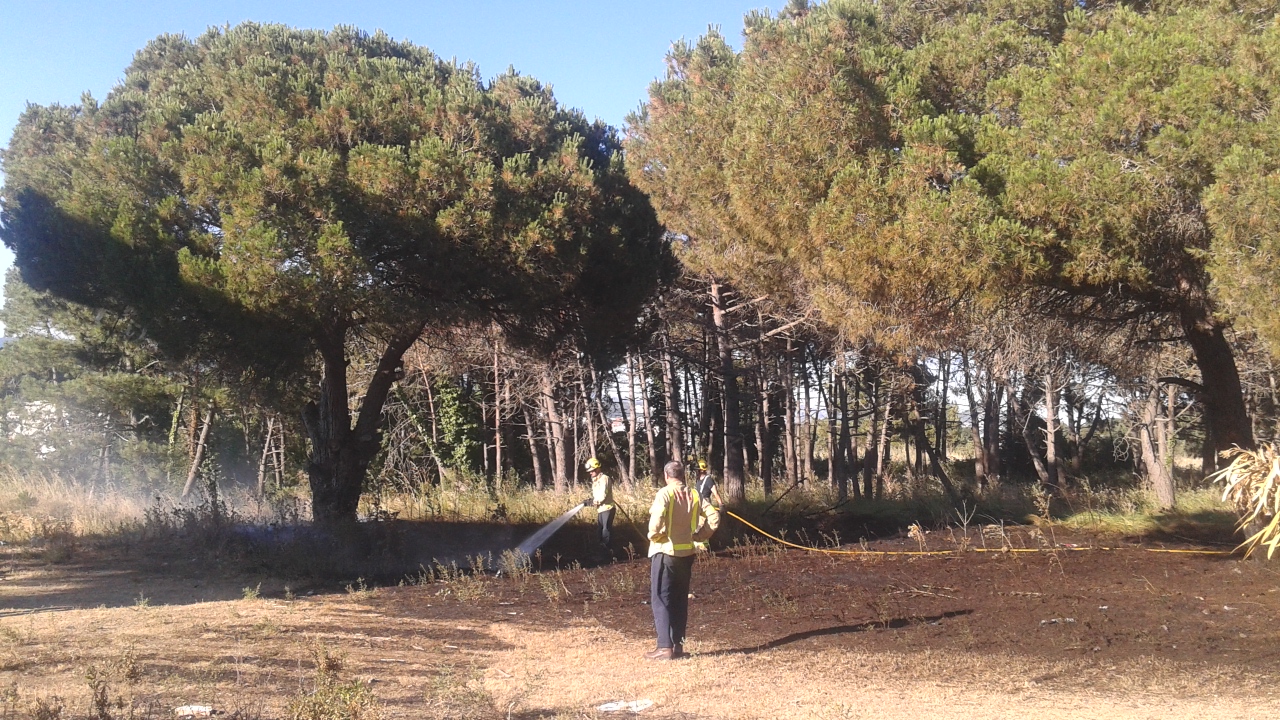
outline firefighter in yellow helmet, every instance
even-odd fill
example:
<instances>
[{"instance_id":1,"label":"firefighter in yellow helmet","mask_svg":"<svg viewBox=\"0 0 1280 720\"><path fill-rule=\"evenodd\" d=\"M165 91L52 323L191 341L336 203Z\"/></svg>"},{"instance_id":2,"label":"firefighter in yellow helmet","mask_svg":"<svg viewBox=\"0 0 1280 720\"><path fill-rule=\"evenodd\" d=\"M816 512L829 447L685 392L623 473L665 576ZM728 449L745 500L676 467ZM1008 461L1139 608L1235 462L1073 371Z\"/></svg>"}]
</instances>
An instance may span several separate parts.
<instances>
[{"instance_id":1,"label":"firefighter in yellow helmet","mask_svg":"<svg viewBox=\"0 0 1280 720\"><path fill-rule=\"evenodd\" d=\"M585 505L594 507L597 513L597 520L599 529L600 551L600 562L608 562L612 560L611 549L611 534L615 513L612 483L610 477L601 471L601 465L598 459L593 457L587 460L585 467L592 479L592 495L583 501Z\"/></svg>"},{"instance_id":2,"label":"firefighter in yellow helmet","mask_svg":"<svg viewBox=\"0 0 1280 720\"><path fill-rule=\"evenodd\" d=\"M657 637L657 648L644 656L652 660L671 660L682 656L688 618L688 597L695 551L694 542L708 540L719 525L719 512L709 503L703 502L695 489L686 486L684 464L673 460L664 467L666 485L656 493L650 512L648 531L651 566L651 604Z\"/></svg>"},{"instance_id":3,"label":"firefighter in yellow helmet","mask_svg":"<svg viewBox=\"0 0 1280 720\"><path fill-rule=\"evenodd\" d=\"M699 476L695 486L701 498L705 501L711 502L717 509L723 505L721 498L719 494L715 476L710 472L708 464L704 458L698 461Z\"/></svg>"}]
</instances>

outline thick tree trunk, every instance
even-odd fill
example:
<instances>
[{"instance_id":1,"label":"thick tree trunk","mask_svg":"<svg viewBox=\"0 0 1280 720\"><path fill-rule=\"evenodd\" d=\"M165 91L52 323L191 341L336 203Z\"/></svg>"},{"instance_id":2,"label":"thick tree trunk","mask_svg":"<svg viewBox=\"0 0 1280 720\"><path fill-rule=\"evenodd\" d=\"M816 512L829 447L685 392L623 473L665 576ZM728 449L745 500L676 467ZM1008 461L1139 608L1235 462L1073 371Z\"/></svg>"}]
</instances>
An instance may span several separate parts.
<instances>
[{"instance_id":1,"label":"thick tree trunk","mask_svg":"<svg viewBox=\"0 0 1280 720\"><path fill-rule=\"evenodd\" d=\"M723 474L721 479L724 501L732 506L745 502L744 441L741 425L739 386L725 311L725 299L720 285L714 279L711 283L711 301L722 384L724 455Z\"/></svg>"},{"instance_id":2,"label":"thick tree trunk","mask_svg":"<svg viewBox=\"0 0 1280 720\"><path fill-rule=\"evenodd\" d=\"M1219 453L1234 446L1249 449L1256 447L1251 424L1245 405L1241 382L1231 347L1225 337L1223 326L1213 318L1208 308L1194 307L1184 311L1181 316L1182 329L1193 351L1201 376L1202 389L1200 396L1204 409L1204 422L1213 449Z\"/></svg>"},{"instance_id":3,"label":"thick tree trunk","mask_svg":"<svg viewBox=\"0 0 1280 720\"><path fill-rule=\"evenodd\" d=\"M313 517L317 522L329 524L355 521L367 469L380 447L380 428L382 409L393 384L398 378L402 357L420 334L425 323L419 323L393 338L384 350L367 387L353 427L348 398L347 361L345 344L346 328L341 325L317 339L323 363L323 373L319 402L309 402L303 412L303 421L311 441L311 452L308 469L313 501Z\"/></svg>"}]
</instances>

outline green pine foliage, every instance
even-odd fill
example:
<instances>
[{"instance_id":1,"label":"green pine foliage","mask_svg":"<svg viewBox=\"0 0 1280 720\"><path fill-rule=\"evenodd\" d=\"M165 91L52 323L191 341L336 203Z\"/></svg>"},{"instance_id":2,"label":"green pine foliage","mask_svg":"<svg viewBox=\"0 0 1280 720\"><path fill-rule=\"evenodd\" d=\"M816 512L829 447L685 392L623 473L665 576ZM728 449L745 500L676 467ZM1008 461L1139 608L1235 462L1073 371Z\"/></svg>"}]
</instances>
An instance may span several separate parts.
<instances>
[{"instance_id":1,"label":"green pine foliage","mask_svg":"<svg viewBox=\"0 0 1280 720\"><path fill-rule=\"evenodd\" d=\"M423 47L343 26L326 32L247 24L208 32L196 39L163 35L138 53L121 82L101 104L87 97L80 106L31 106L24 114L4 155L3 238L15 251L24 280L41 291L118 314L145 329L168 360L201 365L230 383L254 389L292 417L304 395L316 516L337 521L353 519L367 468L379 449L381 411L402 356L426 326L495 321L517 342L548 352L567 345L598 354L617 353L635 334L640 308L671 265L649 203L625 178L617 132L559 105L546 86L511 71L486 84L475 67L442 60ZM376 366L356 408L348 407L348 343L356 336L378 348Z\"/></svg>"}]
</instances>

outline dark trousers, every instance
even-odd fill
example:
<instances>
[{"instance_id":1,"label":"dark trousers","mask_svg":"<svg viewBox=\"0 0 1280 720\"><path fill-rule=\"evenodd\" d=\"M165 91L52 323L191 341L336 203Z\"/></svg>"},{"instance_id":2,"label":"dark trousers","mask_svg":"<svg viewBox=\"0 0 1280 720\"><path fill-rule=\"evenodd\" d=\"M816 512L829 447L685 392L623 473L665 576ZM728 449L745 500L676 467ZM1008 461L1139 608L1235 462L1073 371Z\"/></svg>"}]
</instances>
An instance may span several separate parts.
<instances>
[{"instance_id":1,"label":"dark trousers","mask_svg":"<svg viewBox=\"0 0 1280 720\"><path fill-rule=\"evenodd\" d=\"M609 554L611 545L611 532L615 514L615 509L610 508L598 512L597 517L599 528L599 534L602 552L606 557Z\"/></svg>"},{"instance_id":2,"label":"dark trousers","mask_svg":"<svg viewBox=\"0 0 1280 720\"><path fill-rule=\"evenodd\" d=\"M671 648L684 642L686 634L688 615L688 597L694 556L676 557L660 553L651 558L651 604L657 636L657 648Z\"/></svg>"}]
</instances>

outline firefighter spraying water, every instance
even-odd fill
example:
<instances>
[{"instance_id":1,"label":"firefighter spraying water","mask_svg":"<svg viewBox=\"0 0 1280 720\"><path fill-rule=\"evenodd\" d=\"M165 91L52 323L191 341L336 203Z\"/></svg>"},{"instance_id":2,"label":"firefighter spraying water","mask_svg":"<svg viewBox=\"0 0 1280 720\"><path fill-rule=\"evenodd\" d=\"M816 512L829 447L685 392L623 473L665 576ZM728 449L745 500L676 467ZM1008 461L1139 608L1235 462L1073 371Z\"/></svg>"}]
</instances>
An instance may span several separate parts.
<instances>
[{"instance_id":1,"label":"firefighter spraying water","mask_svg":"<svg viewBox=\"0 0 1280 720\"><path fill-rule=\"evenodd\" d=\"M581 502L541 528L518 546L517 550L530 556L562 527L587 506L592 506L596 509L599 531L600 553L600 562L607 562L612 559L610 545L615 506L611 479L601 471L601 465L598 459L593 457L586 462L585 467L592 478L592 493Z\"/></svg>"}]
</instances>

